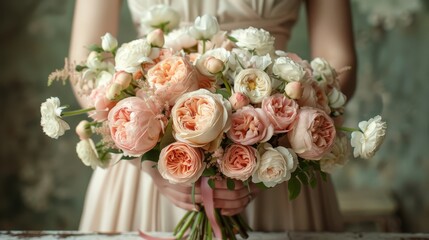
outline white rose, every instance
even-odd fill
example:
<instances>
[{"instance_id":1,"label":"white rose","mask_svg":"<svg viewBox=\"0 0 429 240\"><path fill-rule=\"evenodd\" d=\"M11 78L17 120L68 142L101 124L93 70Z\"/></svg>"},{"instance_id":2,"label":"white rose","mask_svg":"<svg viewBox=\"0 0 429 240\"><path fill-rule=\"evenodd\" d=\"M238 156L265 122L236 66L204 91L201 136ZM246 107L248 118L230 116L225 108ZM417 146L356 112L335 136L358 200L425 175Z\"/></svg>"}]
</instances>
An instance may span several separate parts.
<instances>
[{"instance_id":1,"label":"white rose","mask_svg":"<svg viewBox=\"0 0 429 240\"><path fill-rule=\"evenodd\" d=\"M106 33L105 35L101 37L102 41L102 47L104 51L108 51L109 52L113 51L117 48L118 44L118 43L117 39L110 34L111 33Z\"/></svg>"},{"instance_id":2,"label":"white rose","mask_svg":"<svg viewBox=\"0 0 429 240\"><path fill-rule=\"evenodd\" d=\"M205 89L200 89L195 91L184 94L176 100L176 102L171 112L171 116L174 130L173 134L176 140L186 143L194 147L200 147L209 146L212 141L217 141L220 135L229 130L231 123L232 108L230 103L219 94L215 94Z\"/></svg>"},{"instance_id":3,"label":"white rose","mask_svg":"<svg viewBox=\"0 0 429 240\"><path fill-rule=\"evenodd\" d=\"M272 53L274 50L274 45L275 37L271 36L269 32L263 29L259 29L252 27L245 29L241 29L233 30L230 35L237 40L236 45L241 48L244 48L250 51L254 51L258 55L264 55L268 53Z\"/></svg>"},{"instance_id":4,"label":"white rose","mask_svg":"<svg viewBox=\"0 0 429 240\"><path fill-rule=\"evenodd\" d=\"M325 81L327 85L331 85L334 84L336 76L336 72L335 71L325 59L321 58L316 58L312 60L310 64L313 71L313 74L315 78L319 81Z\"/></svg>"},{"instance_id":5,"label":"white rose","mask_svg":"<svg viewBox=\"0 0 429 240\"><path fill-rule=\"evenodd\" d=\"M332 88L329 94L328 93L329 106L334 109L336 109L340 108L344 106L346 102L346 97L340 90L336 88Z\"/></svg>"},{"instance_id":6,"label":"white rose","mask_svg":"<svg viewBox=\"0 0 429 240\"><path fill-rule=\"evenodd\" d=\"M41 115L41 125L45 134L50 137L56 139L61 136L64 135L65 131L70 129L70 126L63 120L61 118L62 110L66 107L61 107L59 98L55 97L51 97L41 104L41 109L40 107Z\"/></svg>"},{"instance_id":7,"label":"white rose","mask_svg":"<svg viewBox=\"0 0 429 240\"><path fill-rule=\"evenodd\" d=\"M346 135L341 133L338 133L337 137L335 139L334 144L331 151L325 155L319 160L321 169L323 172L332 173L336 168L344 166L347 163L350 149L348 139Z\"/></svg>"},{"instance_id":8,"label":"white rose","mask_svg":"<svg viewBox=\"0 0 429 240\"><path fill-rule=\"evenodd\" d=\"M194 24L194 25L189 28L189 35L193 37L198 40L210 40L215 34L219 32L219 28L220 28L217 20L216 17L208 15L202 15L204 16L199 16L195 19Z\"/></svg>"},{"instance_id":9,"label":"white rose","mask_svg":"<svg viewBox=\"0 0 429 240\"><path fill-rule=\"evenodd\" d=\"M173 8L169 6L165 5L156 5L151 7L146 11L142 13L141 21L141 25L145 32L147 33L151 31L156 28L159 28L165 32L169 32L178 26L180 22L180 14Z\"/></svg>"},{"instance_id":10,"label":"white rose","mask_svg":"<svg viewBox=\"0 0 429 240\"><path fill-rule=\"evenodd\" d=\"M115 69L118 71L123 71L133 73L140 69L140 64L144 62L150 62L153 60L149 57L151 53L151 47L149 43L144 39L138 39L132 41L128 43L123 44L117 51L115 59Z\"/></svg>"},{"instance_id":11,"label":"white rose","mask_svg":"<svg viewBox=\"0 0 429 240\"><path fill-rule=\"evenodd\" d=\"M274 187L274 186L290 179L292 172L296 170L298 163L298 158L296 154L290 149L281 146L274 148L269 143L265 143L258 149L261 155L259 167L252 176L252 182L256 183L263 182L265 186L270 187Z\"/></svg>"},{"instance_id":12,"label":"white rose","mask_svg":"<svg viewBox=\"0 0 429 240\"><path fill-rule=\"evenodd\" d=\"M188 32L187 28L180 28L172 31L165 36L165 40L164 47L173 49L175 51L181 51L179 50L190 48L198 44L197 40L192 37L188 34Z\"/></svg>"},{"instance_id":13,"label":"white rose","mask_svg":"<svg viewBox=\"0 0 429 240\"><path fill-rule=\"evenodd\" d=\"M104 161L100 160L98 156L98 154L96 150L95 145L92 139L88 138L89 139L84 139L79 142L76 146L76 151L78 156L81 160L86 166L91 166L94 170L98 165L98 167L105 168L109 165L110 159L111 158L106 158L109 160Z\"/></svg>"},{"instance_id":14,"label":"white rose","mask_svg":"<svg viewBox=\"0 0 429 240\"><path fill-rule=\"evenodd\" d=\"M251 103L261 103L265 97L270 96L272 88L271 80L268 74L261 70L257 69L249 68L250 69L245 69L241 71L235 76L234 85L234 92L239 92L245 94L250 99Z\"/></svg>"},{"instance_id":15,"label":"white rose","mask_svg":"<svg viewBox=\"0 0 429 240\"><path fill-rule=\"evenodd\" d=\"M378 115L372 118L367 121L361 121L358 125L361 131L356 131L352 132L351 137L351 145L354 149L353 153L355 158L359 156L363 158L368 159L374 156L375 152L379 149L385 137L387 126L386 122L382 121L382 117Z\"/></svg>"},{"instance_id":16,"label":"white rose","mask_svg":"<svg viewBox=\"0 0 429 240\"><path fill-rule=\"evenodd\" d=\"M272 69L273 73L282 79L288 81L286 82L300 81L304 78L305 72L302 66L295 62L291 59L288 57L280 57L275 60L275 61Z\"/></svg>"}]
</instances>

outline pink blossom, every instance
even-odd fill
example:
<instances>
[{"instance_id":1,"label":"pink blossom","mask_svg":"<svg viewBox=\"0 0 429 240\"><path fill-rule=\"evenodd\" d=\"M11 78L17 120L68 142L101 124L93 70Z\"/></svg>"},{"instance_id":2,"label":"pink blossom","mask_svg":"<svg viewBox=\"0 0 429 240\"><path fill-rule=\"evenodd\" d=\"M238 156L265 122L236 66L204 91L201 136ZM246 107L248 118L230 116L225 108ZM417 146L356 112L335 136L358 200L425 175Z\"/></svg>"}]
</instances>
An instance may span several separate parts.
<instances>
[{"instance_id":1,"label":"pink blossom","mask_svg":"<svg viewBox=\"0 0 429 240\"><path fill-rule=\"evenodd\" d=\"M108 120L111 136L116 146L123 151L125 155L132 156L140 156L153 148L157 143L163 131L165 124L164 119L161 114L161 109L153 100L136 97L128 97L118 102L118 104L108 113Z\"/></svg>"},{"instance_id":2,"label":"pink blossom","mask_svg":"<svg viewBox=\"0 0 429 240\"><path fill-rule=\"evenodd\" d=\"M303 106L312 107L320 109L324 111L329 115L331 111L329 105L329 100L324 90L320 87L316 81L312 81L312 82L303 84L303 90L301 98L297 99L298 104L302 107Z\"/></svg>"},{"instance_id":3,"label":"pink blossom","mask_svg":"<svg viewBox=\"0 0 429 240\"><path fill-rule=\"evenodd\" d=\"M274 127L274 133L283 133L289 131L289 125L294 121L298 114L299 105L293 100L288 98L282 94L278 93L264 99L261 107L265 112L267 114L268 118Z\"/></svg>"},{"instance_id":4,"label":"pink blossom","mask_svg":"<svg viewBox=\"0 0 429 240\"><path fill-rule=\"evenodd\" d=\"M336 134L336 130L332 119L325 112L320 109L308 107L300 108L299 114L293 125L292 130L288 132L288 138L292 148L297 154L299 156L306 159L315 160L320 160L324 155L330 151L333 145Z\"/></svg>"},{"instance_id":5,"label":"pink blossom","mask_svg":"<svg viewBox=\"0 0 429 240\"><path fill-rule=\"evenodd\" d=\"M233 144L226 149L219 166L220 171L226 176L235 179L243 181L248 180L251 175L255 172L258 166L259 160L259 155L258 151L254 148L250 146L246 146L238 144Z\"/></svg>"},{"instance_id":6,"label":"pink blossom","mask_svg":"<svg viewBox=\"0 0 429 240\"><path fill-rule=\"evenodd\" d=\"M237 93L233 93L229 99L230 102L234 110L237 110L245 106L250 104L250 99L244 94L240 92L235 92Z\"/></svg>"},{"instance_id":7,"label":"pink blossom","mask_svg":"<svg viewBox=\"0 0 429 240\"><path fill-rule=\"evenodd\" d=\"M98 121L103 121L107 119L108 114L110 110L111 109L116 105L117 101L109 100L106 95L106 92L109 88L108 84L107 86L100 86L92 91L90 97L94 105L96 111L92 111L89 116L95 120Z\"/></svg>"},{"instance_id":8,"label":"pink blossom","mask_svg":"<svg viewBox=\"0 0 429 240\"><path fill-rule=\"evenodd\" d=\"M261 142L265 142L269 140L272 136L274 132L274 128L268 119L268 117L262 109L254 107L250 105L242 108L233 113L231 117L231 127L227 133L228 138L230 138L233 142L238 143L245 145L250 145L255 144Z\"/></svg>"}]
</instances>

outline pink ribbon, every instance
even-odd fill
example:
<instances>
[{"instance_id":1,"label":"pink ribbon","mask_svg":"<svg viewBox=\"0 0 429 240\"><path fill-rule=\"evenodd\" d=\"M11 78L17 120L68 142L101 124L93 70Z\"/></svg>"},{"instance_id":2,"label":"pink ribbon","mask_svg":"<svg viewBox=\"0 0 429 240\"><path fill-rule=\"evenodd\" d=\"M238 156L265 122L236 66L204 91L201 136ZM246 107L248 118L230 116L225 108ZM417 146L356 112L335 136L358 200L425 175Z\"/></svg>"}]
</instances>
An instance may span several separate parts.
<instances>
[{"instance_id":1,"label":"pink ribbon","mask_svg":"<svg viewBox=\"0 0 429 240\"><path fill-rule=\"evenodd\" d=\"M214 204L213 199L213 191L211 187L209 186L208 182L209 178L205 177L202 177L201 182L201 190L202 200L204 207L205 212L213 230L214 234L217 239L222 239L222 235L220 227L217 221L216 221Z\"/></svg>"}]
</instances>

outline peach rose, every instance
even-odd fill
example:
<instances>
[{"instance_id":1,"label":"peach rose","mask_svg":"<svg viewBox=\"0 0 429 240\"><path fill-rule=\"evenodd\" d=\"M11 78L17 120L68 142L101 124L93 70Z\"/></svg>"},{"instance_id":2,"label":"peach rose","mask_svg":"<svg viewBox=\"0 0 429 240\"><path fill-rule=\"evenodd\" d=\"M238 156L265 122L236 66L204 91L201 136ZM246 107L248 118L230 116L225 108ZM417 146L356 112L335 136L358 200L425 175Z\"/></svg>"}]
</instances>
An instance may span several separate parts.
<instances>
[{"instance_id":1,"label":"peach rose","mask_svg":"<svg viewBox=\"0 0 429 240\"><path fill-rule=\"evenodd\" d=\"M300 109L299 114L292 127L292 130L288 132L288 138L292 148L300 157L311 160L320 160L323 156L331 150L336 136L336 131L333 120L323 111L316 108L304 107Z\"/></svg>"},{"instance_id":2,"label":"peach rose","mask_svg":"<svg viewBox=\"0 0 429 240\"><path fill-rule=\"evenodd\" d=\"M223 99L222 95L212 93L205 89L199 89L199 90L185 94L178 98L176 103L172 109L171 116L173 122L174 136L177 140L187 143L192 146L197 147L202 147L218 139L221 135L223 133L229 129L230 125L231 106L229 102Z\"/></svg>"},{"instance_id":3,"label":"peach rose","mask_svg":"<svg viewBox=\"0 0 429 240\"><path fill-rule=\"evenodd\" d=\"M258 166L259 160L259 153L255 148L238 144L233 144L226 149L220 162L219 167L220 171L226 176L234 179L244 181L248 179L254 173Z\"/></svg>"},{"instance_id":4,"label":"peach rose","mask_svg":"<svg viewBox=\"0 0 429 240\"><path fill-rule=\"evenodd\" d=\"M203 152L201 149L192 147L185 143L179 142L175 142L167 146L162 149L159 158L158 165L158 169L160 173L163 178L174 184L178 183L185 184L191 184L197 181L202 174L204 170L206 165L203 161Z\"/></svg>"},{"instance_id":5,"label":"peach rose","mask_svg":"<svg viewBox=\"0 0 429 240\"><path fill-rule=\"evenodd\" d=\"M116 106L112 108L108 115L108 120L111 136L116 146L123 151L125 155L138 157L150 150L156 145L163 131L165 124L165 120L161 114L162 110L154 100L136 97L128 97L118 102Z\"/></svg>"},{"instance_id":6,"label":"peach rose","mask_svg":"<svg viewBox=\"0 0 429 240\"><path fill-rule=\"evenodd\" d=\"M293 100L286 97L285 95L279 93L271 96L263 100L261 108L264 110L274 127L274 133L283 133L288 131L289 126L295 119L298 113L299 105Z\"/></svg>"},{"instance_id":7,"label":"peach rose","mask_svg":"<svg viewBox=\"0 0 429 240\"><path fill-rule=\"evenodd\" d=\"M158 63L148 71L147 76L147 81L151 87L155 88L155 92L160 98L162 100L166 102L171 106L174 104L177 98L185 93L193 91L198 89L198 81L196 71L193 67L185 58L177 56L172 56L163 60Z\"/></svg>"},{"instance_id":8,"label":"peach rose","mask_svg":"<svg viewBox=\"0 0 429 240\"><path fill-rule=\"evenodd\" d=\"M249 105L237 110L236 112L232 114L231 119L232 124L230 129L227 133L228 138L230 138L233 142L245 145L250 145L255 144L261 142L265 142L269 140L272 136L274 132L274 128L268 119L268 117L264 111L259 108L255 108Z\"/></svg>"},{"instance_id":9,"label":"peach rose","mask_svg":"<svg viewBox=\"0 0 429 240\"><path fill-rule=\"evenodd\" d=\"M233 93L229 99L228 99L230 102L234 110L237 110L245 106L250 104L250 100L247 96L242 93L238 92L239 93Z\"/></svg>"}]
</instances>

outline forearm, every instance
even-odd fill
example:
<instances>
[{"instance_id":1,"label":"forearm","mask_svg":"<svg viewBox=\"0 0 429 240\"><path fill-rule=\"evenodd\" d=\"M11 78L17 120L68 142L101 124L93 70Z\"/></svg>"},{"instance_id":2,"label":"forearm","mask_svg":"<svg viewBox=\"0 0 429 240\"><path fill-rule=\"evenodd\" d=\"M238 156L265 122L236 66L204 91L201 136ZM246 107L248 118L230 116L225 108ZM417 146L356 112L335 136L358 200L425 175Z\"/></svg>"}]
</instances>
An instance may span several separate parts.
<instances>
[{"instance_id":1,"label":"forearm","mask_svg":"<svg viewBox=\"0 0 429 240\"><path fill-rule=\"evenodd\" d=\"M93 44L101 43L101 36L108 32L115 36L117 35L119 22L119 16L121 1L119 0L76 0L76 2L72 26L71 38L69 52L69 62L78 64L86 60L89 53L88 47ZM80 104L84 107L88 107L88 103L82 98L75 94ZM72 84L74 92L77 93L74 85Z\"/></svg>"}]
</instances>

